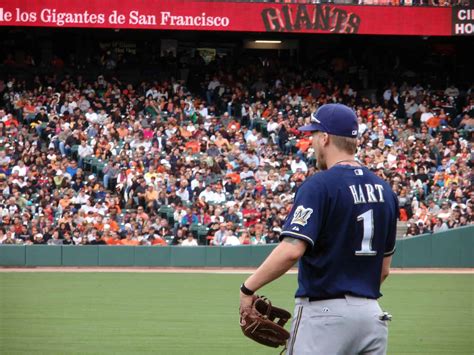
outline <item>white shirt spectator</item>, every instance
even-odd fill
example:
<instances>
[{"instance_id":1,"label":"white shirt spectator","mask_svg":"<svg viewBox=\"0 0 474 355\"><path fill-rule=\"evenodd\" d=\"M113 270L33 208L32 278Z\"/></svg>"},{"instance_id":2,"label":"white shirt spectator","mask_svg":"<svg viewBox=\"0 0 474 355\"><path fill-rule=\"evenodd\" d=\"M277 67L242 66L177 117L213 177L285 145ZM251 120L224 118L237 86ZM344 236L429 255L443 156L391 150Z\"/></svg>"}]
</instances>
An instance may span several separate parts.
<instances>
[{"instance_id":1,"label":"white shirt spectator","mask_svg":"<svg viewBox=\"0 0 474 355\"><path fill-rule=\"evenodd\" d=\"M215 203L222 203L226 201L226 197L224 192L220 189L220 190L215 191L212 197L212 201Z\"/></svg>"},{"instance_id":2,"label":"white shirt spectator","mask_svg":"<svg viewBox=\"0 0 474 355\"><path fill-rule=\"evenodd\" d=\"M17 172L20 177L25 177L28 170L28 169L24 164L22 161L12 169L12 173L13 173Z\"/></svg>"},{"instance_id":3,"label":"white shirt spectator","mask_svg":"<svg viewBox=\"0 0 474 355\"><path fill-rule=\"evenodd\" d=\"M308 169L306 163L298 158L297 158L291 162L291 168L292 172L296 172L297 170L298 169L302 169L300 170L304 173L306 173Z\"/></svg>"},{"instance_id":4,"label":"white shirt spectator","mask_svg":"<svg viewBox=\"0 0 474 355\"><path fill-rule=\"evenodd\" d=\"M78 149L78 153L79 157L84 158L93 154L93 150L92 147L86 144L81 144Z\"/></svg>"},{"instance_id":5,"label":"white shirt spectator","mask_svg":"<svg viewBox=\"0 0 474 355\"><path fill-rule=\"evenodd\" d=\"M108 119L108 116L106 112L104 111L100 113L99 113L97 117L97 123L102 126L106 124ZM104 134L105 136L108 132L108 131L107 127L104 127Z\"/></svg>"},{"instance_id":6,"label":"white shirt spectator","mask_svg":"<svg viewBox=\"0 0 474 355\"><path fill-rule=\"evenodd\" d=\"M214 233L214 237L212 241L212 244L215 245L224 245L226 237L228 231L226 230L224 226L221 225L219 230L218 230Z\"/></svg>"},{"instance_id":7,"label":"white shirt spectator","mask_svg":"<svg viewBox=\"0 0 474 355\"><path fill-rule=\"evenodd\" d=\"M254 172L251 170L244 171L246 170L243 171L239 173L241 174L239 174L241 179L242 180L253 177L254 176Z\"/></svg>"},{"instance_id":8,"label":"white shirt spectator","mask_svg":"<svg viewBox=\"0 0 474 355\"><path fill-rule=\"evenodd\" d=\"M185 202L189 201L189 191L185 188L181 188L176 191L176 195L181 198L181 200Z\"/></svg>"},{"instance_id":9,"label":"white shirt spectator","mask_svg":"<svg viewBox=\"0 0 474 355\"><path fill-rule=\"evenodd\" d=\"M195 179L192 180L190 184L191 188L191 189L193 192L195 188L199 186L200 181L199 180L195 178ZM205 181L201 180L202 181L204 182ZM204 186L206 185L202 185Z\"/></svg>"},{"instance_id":10,"label":"white shirt spectator","mask_svg":"<svg viewBox=\"0 0 474 355\"><path fill-rule=\"evenodd\" d=\"M186 214L187 213L185 209L176 209L174 213L174 220L177 221L181 221L182 219Z\"/></svg>"},{"instance_id":11,"label":"white shirt spectator","mask_svg":"<svg viewBox=\"0 0 474 355\"><path fill-rule=\"evenodd\" d=\"M83 99L79 101L79 107L82 112L84 112L88 110L90 108L90 104L88 100L87 99Z\"/></svg>"},{"instance_id":12,"label":"white shirt spectator","mask_svg":"<svg viewBox=\"0 0 474 355\"><path fill-rule=\"evenodd\" d=\"M423 91L424 90L423 85L422 87L419 83L414 86L416 87L413 87L413 89L418 95L418 93Z\"/></svg>"},{"instance_id":13,"label":"white shirt spectator","mask_svg":"<svg viewBox=\"0 0 474 355\"><path fill-rule=\"evenodd\" d=\"M198 246L198 244L196 240L197 239L191 238L193 239L186 238L188 239L183 240L181 244L181 246Z\"/></svg>"},{"instance_id":14,"label":"white shirt spectator","mask_svg":"<svg viewBox=\"0 0 474 355\"><path fill-rule=\"evenodd\" d=\"M150 96L152 96L153 99L157 99L158 97L158 92L156 88L154 87L150 89L146 92L145 97L148 98Z\"/></svg>"},{"instance_id":15,"label":"white shirt spectator","mask_svg":"<svg viewBox=\"0 0 474 355\"><path fill-rule=\"evenodd\" d=\"M200 111L198 111L201 116L201 117L206 118L207 118L208 114L208 109L207 107L203 107L198 110Z\"/></svg>"},{"instance_id":16,"label":"white shirt spectator","mask_svg":"<svg viewBox=\"0 0 474 355\"><path fill-rule=\"evenodd\" d=\"M295 106L297 106L301 104L302 99L299 95L295 94L289 101L290 105Z\"/></svg>"},{"instance_id":17,"label":"white shirt spectator","mask_svg":"<svg viewBox=\"0 0 474 355\"><path fill-rule=\"evenodd\" d=\"M96 208L94 206L86 205L86 204L81 206L80 211L82 211L87 215L89 211L96 212ZM86 218L87 220L87 217Z\"/></svg>"},{"instance_id":18,"label":"white shirt spectator","mask_svg":"<svg viewBox=\"0 0 474 355\"><path fill-rule=\"evenodd\" d=\"M265 182L267 180L268 176L268 172L262 169L259 169L254 175L256 180L259 181Z\"/></svg>"},{"instance_id":19,"label":"white shirt spectator","mask_svg":"<svg viewBox=\"0 0 474 355\"><path fill-rule=\"evenodd\" d=\"M397 157L396 153L389 152L387 156L387 161L389 165L389 168L395 167L397 164Z\"/></svg>"},{"instance_id":20,"label":"white shirt spectator","mask_svg":"<svg viewBox=\"0 0 474 355\"><path fill-rule=\"evenodd\" d=\"M362 135L367 129L367 124L366 124L360 120L359 121L359 126L358 131L359 135Z\"/></svg>"},{"instance_id":21,"label":"white shirt spectator","mask_svg":"<svg viewBox=\"0 0 474 355\"><path fill-rule=\"evenodd\" d=\"M447 88L446 89L444 93L447 96L455 97L459 96L459 89L457 88L453 85L452 85Z\"/></svg>"},{"instance_id":22,"label":"white shirt spectator","mask_svg":"<svg viewBox=\"0 0 474 355\"><path fill-rule=\"evenodd\" d=\"M163 96L166 99L168 99L168 93L167 91L161 92L163 91L159 91L157 95L157 100L160 101Z\"/></svg>"},{"instance_id":23,"label":"white shirt spectator","mask_svg":"<svg viewBox=\"0 0 474 355\"><path fill-rule=\"evenodd\" d=\"M73 235L72 240L73 238L74 244L78 245L80 244L82 240L82 236L78 235L77 237Z\"/></svg>"},{"instance_id":24,"label":"white shirt spectator","mask_svg":"<svg viewBox=\"0 0 474 355\"><path fill-rule=\"evenodd\" d=\"M47 159L51 161L56 161L57 159L57 155L53 152L52 152L47 155Z\"/></svg>"},{"instance_id":25,"label":"white shirt spectator","mask_svg":"<svg viewBox=\"0 0 474 355\"><path fill-rule=\"evenodd\" d=\"M224 246L236 246L240 245L240 240L230 231L227 232L225 238Z\"/></svg>"},{"instance_id":26,"label":"white shirt spectator","mask_svg":"<svg viewBox=\"0 0 474 355\"><path fill-rule=\"evenodd\" d=\"M268 134L269 133L276 132L278 130L279 124L277 122L273 121L270 122L268 122L267 127Z\"/></svg>"},{"instance_id":27,"label":"white shirt spectator","mask_svg":"<svg viewBox=\"0 0 474 355\"><path fill-rule=\"evenodd\" d=\"M443 220L443 221L447 221L450 217L452 213L451 209L446 209L448 210L441 209L439 213L438 212L437 217Z\"/></svg>"},{"instance_id":28,"label":"white shirt spectator","mask_svg":"<svg viewBox=\"0 0 474 355\"><path fill-rule=\"evenodd\" d=\"M220 86L220 83L218 79L217 78L213 78L213 79L208 85L208 90L212 91L216 89L216 88Z\"/></svg>"},{"instance_id":29,"label":"white shirt spectator","mask_svg":"<svg viewBox=\"0 0 474 355\"><path fill-rule=\"evenodd\" d=\"M253 132L250 132L246 137L246 142L250 144L256 142L258 138Z\"/></svg>"},{"instance_id":30,"label":"white shirt spectator","mask_svg":"<svg viewBox=\"0 0 474 355\"><path fill-rule=\"evenodd\" d=\"M445 222L440 223L436 223L433 227L433 233L444 232L442 231L447 231L449 228Z\"/></svg>"},{"instance_id":31,"label":"white shirt spectator","mask_svg":"<svg viewBox=\"0 0 474 355\"><path fill-rule=\"evenodd\" d=\"M199 194L199 198L204 200L206 202L213 201L213 197L214 193L211 189L209 185L208 187Z\"/></svg>"},{"instance_id":32,"label":"white shirt spectator","mask_svg":"<svg viewBox=\"0 0 474 355\"><path fill-rule=\"evenodd\" d=\"M90 198L90 196L81 192L76 196L74 196L71 200L72 203L75 204L81 204L81 205L86 203Z\"/></svg>"},{"instance_id":33,"label":"white shirt spectator","mask_svg":"<svg viewBox=\"0 0 474 355\"><path fill-rule=\"evenodd\" d=\"M426 123L430 118L434 117L433 113L429 112L425 112L424 114L423 112L420 118L420 120L422 123Z\"/></svg>"}]
</instances>

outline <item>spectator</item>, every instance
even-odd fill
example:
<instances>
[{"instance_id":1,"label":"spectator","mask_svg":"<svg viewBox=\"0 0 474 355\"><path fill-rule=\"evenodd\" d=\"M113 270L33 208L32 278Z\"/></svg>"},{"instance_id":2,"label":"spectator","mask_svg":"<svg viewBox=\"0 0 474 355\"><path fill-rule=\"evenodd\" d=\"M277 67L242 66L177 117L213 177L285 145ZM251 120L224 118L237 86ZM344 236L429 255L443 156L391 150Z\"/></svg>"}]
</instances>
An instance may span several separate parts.
<instances>
[{"instance_id":1,"label":"spectator","mask_svg":"<svg viewBox=\"0 0 474 355\"><path fill-rule=\"evenodd\" d=\"M187 233L187 238L182 241L181 246L198 246L198 244L191 231Z\"/></svg>"},{"instance_id":2,"label":"spectator","mask_svg":"<svg viewBox=\"0 0 474 355\"><path fill-rule=\"evenodd\" d=\"M436 224L433 227L433 233L436 233L446 231L449 229L447 224L441 218L437 218L436 220Z\"/></svg>"},{"instance_id":3,"label":"spectator","mask_svg":"<svg viewBox=\"0 0 474 355\"><path fill-rule=\"evenodd\" d=\"M224 245L227 231L227 225L226 223L222 223L219 225L219 229L214 233L214 236L212 240L212 245L217 245L215 246Z\"/></svg>"},{"instance_id":4,"label":"spectator","mask_svg":"<svg viewBox=\"0 0 474 355\"><path fill-rule=\"evenodd\" d=\"M236 246L241 244L239 238L234 234L232 230L228 230L225 234L225 239L224 246Z\"/></svg>"}]
</instances>

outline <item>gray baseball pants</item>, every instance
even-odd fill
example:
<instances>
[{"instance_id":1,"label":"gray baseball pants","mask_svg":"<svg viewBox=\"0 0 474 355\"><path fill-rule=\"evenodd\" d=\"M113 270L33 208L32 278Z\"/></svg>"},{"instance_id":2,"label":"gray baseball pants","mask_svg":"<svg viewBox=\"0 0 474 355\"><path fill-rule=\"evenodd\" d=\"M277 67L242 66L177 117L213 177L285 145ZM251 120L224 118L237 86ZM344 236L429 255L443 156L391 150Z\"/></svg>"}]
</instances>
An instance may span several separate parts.
<instances>
[{"instance_id":1,"label":"gray baseball pants","mask_svg":"<svg viewBox=\"0 0 474 355\"><path fill-rule=\"evenodd\" d=\"M388 334L387 321L379 319L383 312L376 300L349 296L343 298L308 302L308 298L297 298L291 329L291 335L287 345L287 355L346 355L359 354L382 355L386 353Z\"/></svg>"}]
</instances>

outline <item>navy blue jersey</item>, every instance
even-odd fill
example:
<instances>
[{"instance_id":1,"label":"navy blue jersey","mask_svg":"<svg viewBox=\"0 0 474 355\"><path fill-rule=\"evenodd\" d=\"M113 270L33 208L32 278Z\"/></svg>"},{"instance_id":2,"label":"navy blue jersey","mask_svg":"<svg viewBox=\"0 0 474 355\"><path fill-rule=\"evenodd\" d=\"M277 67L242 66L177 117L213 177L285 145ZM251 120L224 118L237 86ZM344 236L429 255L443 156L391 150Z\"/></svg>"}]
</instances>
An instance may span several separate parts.
<instances>
[{"instance_id":1,"label":"navy blue jersey","mask_svg":"<svg viewBox=\"0 0 474 355\"><path fill-rule=\"evenodd\" d=\"M293 207L285 222L280 238L291 237L303 240L308 243L307 251L299 262L298 287L296 297L334 298L347 294L375 299L380 297L380 282L383 257L394 254L398 208L398 200L388 184L366 168L346 165L335 165L330 169L311 176L301 185L296 194Z\"/></svg>"}]
</instances>

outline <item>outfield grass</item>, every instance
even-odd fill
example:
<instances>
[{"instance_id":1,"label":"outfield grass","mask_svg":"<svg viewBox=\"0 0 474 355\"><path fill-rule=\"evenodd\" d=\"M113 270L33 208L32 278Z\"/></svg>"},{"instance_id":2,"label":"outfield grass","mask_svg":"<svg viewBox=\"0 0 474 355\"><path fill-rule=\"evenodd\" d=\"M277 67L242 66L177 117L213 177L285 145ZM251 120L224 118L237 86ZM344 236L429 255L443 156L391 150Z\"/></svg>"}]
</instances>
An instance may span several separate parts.
<instances>
[{"instance_id":1,"label":"outfield grass","mask_svg":"<svg viewBox=\"0 0 474 355\"><path fill-rule=\"evenodd\" d=\"M199 274L120 273L39 273L0 273L0 354L92 354L135 354L139 353L172 354L276 354L280 352L258 345L243 337L238 324L238 288L245 275ZM383 307L395 316L390 325L389 354L473 354L473 287L474 275L392 275L383 287L384 297L380 300ZM270 297L275 304L293 309L292 295L296 286L296 276L289 275L266 287L262 293Z\"/></svg>"}]
</instances>

